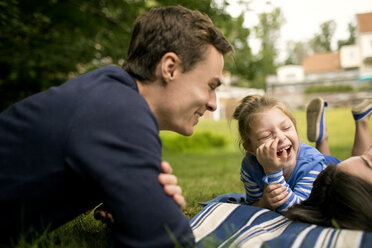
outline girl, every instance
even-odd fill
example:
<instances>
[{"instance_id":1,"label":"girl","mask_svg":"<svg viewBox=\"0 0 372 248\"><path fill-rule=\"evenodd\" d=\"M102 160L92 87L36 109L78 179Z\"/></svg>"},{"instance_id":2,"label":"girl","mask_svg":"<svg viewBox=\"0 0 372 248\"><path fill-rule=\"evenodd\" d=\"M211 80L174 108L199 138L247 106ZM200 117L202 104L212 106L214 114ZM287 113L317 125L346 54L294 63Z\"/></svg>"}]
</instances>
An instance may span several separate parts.
<instances>
[{"instance_id":1,"label":"girl","mask_svg":"<svg viewBox=\"0 0 372 248\"><path fill-rule=\"evenodd\" d=\"M316 149L300 142L296 127L296 121L284 104L272 98L266 96L252 95L244 98L235 110L233 115L234 119L238 120L238 127L242 145L247 153L242 161L241 172L241 179L244 184L246 192L246 199L247 203L252 205L270 209L283 213L296 204L308 198L312 188L314 180L322 170L326 168L327 164L331 161L340 162L332 156L324 156Z\"/></svg>"}]
</instances>

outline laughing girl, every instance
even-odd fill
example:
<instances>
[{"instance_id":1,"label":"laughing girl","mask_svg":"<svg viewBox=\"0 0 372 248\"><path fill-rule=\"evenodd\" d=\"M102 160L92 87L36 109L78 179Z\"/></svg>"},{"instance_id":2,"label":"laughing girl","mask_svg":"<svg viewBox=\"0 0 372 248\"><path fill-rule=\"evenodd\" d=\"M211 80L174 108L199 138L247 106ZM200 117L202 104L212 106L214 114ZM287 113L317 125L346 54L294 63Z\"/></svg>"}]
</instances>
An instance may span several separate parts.
<instances>
[{"instance_id":1,"label":"laughing girl","mask_svg":"<svg viewBox=\"0 0 372 248\"><path fill-rule=\"evenodd\" d=\"M234 119L238 120L238 126L240 137L240 142L246 152L241 164L241 179L244 184L246 192L246 202L251 205L262 207L284 213L291 207L304 200L310 195L314 180L322 170L326 168L329 163L337 164L339 160L329 155L323 155L318 150L313 147L300 142L296 126L296 121L285 105L275 99L264 96L253 95L245 97L240 104L235 110L233 115Z\"/></svg>"}]
</instances>

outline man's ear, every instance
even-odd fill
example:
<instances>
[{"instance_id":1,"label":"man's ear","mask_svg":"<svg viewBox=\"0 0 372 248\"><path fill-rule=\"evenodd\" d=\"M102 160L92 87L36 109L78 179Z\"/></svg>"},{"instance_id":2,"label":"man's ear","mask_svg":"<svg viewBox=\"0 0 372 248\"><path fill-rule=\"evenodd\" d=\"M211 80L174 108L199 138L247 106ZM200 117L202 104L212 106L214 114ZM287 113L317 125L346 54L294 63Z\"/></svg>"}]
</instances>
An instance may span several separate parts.
<instances>
[{"instance_id":1,"label":"man's ear","mask_svg":"<svg viewBox=\"0 0 372 248\"><path fill-rule=\"evenodd\" d=\"M160 61L160 74L164 81L165 82L167 83L174 79L175 75L177 74L177 70L181 69L180 68L180 62L181 62L178 56L173 52L166 52L168 53L164 54Z\"/></svg>"}]
</instances>

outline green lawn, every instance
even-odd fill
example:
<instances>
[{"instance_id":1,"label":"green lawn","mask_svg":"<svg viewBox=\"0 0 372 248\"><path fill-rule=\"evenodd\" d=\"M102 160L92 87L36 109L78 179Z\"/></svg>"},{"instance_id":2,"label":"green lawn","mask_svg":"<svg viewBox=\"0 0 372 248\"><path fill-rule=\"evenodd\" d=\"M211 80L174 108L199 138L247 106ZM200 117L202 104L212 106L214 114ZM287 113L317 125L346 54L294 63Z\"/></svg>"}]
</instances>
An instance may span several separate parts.
<instances>
[{"instance_id":1,"label":"green lawn","mask_svg":"<svg viewBox=\"0 0 372 248\"><path fill-rule=\"evenodd\" d=\"M224 148L210 148L206 147L201 149L181 152L166 150L164 148L163 158L171 164L182 188L187 202L187 206L183 212L190 218L196 214L202 207L197 202L209 200L221 194L232 192L244 192L239 173L240 167L240 162L244 153L239 149L236 122L220 121L218 122L202 120L195 129L195 134L208 131L225 137L228 142ZM109 231L104 224L94 220L92 216L81 215L76 219L59 228L55 231L43 236L32 243L22 243L17 247L106 247L110 246L108 237ZM326 117L328 128L331 153L342 160L350 156L351 149L354 135L354 124L349 108L343 108L331 109L329 108L326 113ZM305 113L303 110L294 112L297 122L298 129L301 141L307 143L306 134L306 124ZM176 137L179 135L169 132L161 132L161 135L164 139L164 147L168 138ZM196 136L190 136L189 139Z\"/></svg>"}]
</instances>

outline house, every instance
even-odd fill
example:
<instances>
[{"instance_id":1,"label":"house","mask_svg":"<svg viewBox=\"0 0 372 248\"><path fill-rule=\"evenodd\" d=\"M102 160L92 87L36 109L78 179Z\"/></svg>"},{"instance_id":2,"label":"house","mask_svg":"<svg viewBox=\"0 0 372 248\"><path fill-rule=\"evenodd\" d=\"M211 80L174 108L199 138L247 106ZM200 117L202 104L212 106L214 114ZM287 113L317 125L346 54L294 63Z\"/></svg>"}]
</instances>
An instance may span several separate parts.
<instances>
[{"instance_id":1,"label":"house","mask_svg":"<svg viewBox=\"0 0 372 248\"><path fill-rule=\"evenodd\" d=\"M304 106L305 97L304 93L307 88L311 86L321 86L330 85L334 86L341 85L347 85L356 88L364 85L360 82L362 78L367 79L365 83L369 84L368 79L369 77L372 84L372 12L356 15L357 22L356 39L356 43L352 45L348 45L341 47L339 51L326 52L313 54L302 60L302 65L287 65L278 68L275 76L269 76L266 81L267 93L271 94L292 105L300 106ZM303 94L300 98L284 93L292 93ZM367 97L372 99L372 94L369 92Z\"/></svg>"},{"instance_id":2,"label":"house","mask_svg":"<svg viewBox=\"0 0 372 248\"><path fill-rule=\"evenodd\" d=\"M358 33L356 41L356 44L359 49L361 62L360 65L360 75L371 74L372 74L372 12L368 12L370 13L357 14L357 29Z\"/></svg>"},{"instance_id":3,"label":"house","mask_svg":"<svg viewBox=\"0 0 372 248\"><path fill-rule=\"evenodd\" d=\"M354 69L359 70L359 69L361 66L361 61L360 50L357 45L353 44L355 45L346 45L341 47L340 50L340 66L345 69Z\"/></svg>"},{"instance_id":4,"label":"house","mask_svg":"<svg viewBox=\"0 0 372 248\"><path fill-rule=\"evenodd\" d=\"M278 83L292 83L305 80L304 79L304 75L305 76L303 67L299 65L286 65L277 69L277 73Z\"/></svg>"},{"instance_id":5,"label":"house","mask_svg":"<svg viewBox=\"0 0 372 248\"><path fill-rule=\"evenodd\" d=\"M302 66L304 69L305 74L309 76L310 75L325 74L340 71L344 68L341 67L340 57L340 53L341 52L337 51L335 52L331 52L317 53L305 58L302 62Z\"/></svg>"}]
</instances>

